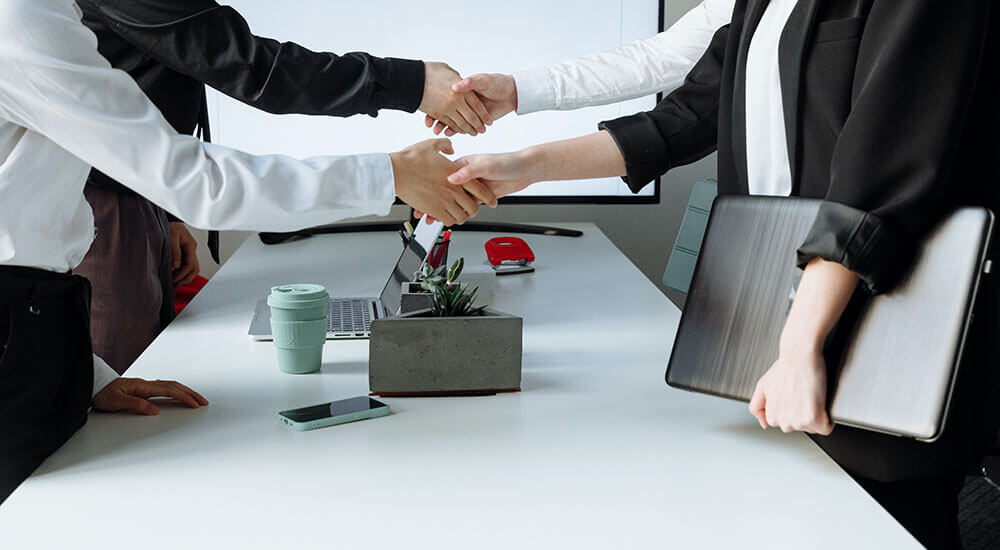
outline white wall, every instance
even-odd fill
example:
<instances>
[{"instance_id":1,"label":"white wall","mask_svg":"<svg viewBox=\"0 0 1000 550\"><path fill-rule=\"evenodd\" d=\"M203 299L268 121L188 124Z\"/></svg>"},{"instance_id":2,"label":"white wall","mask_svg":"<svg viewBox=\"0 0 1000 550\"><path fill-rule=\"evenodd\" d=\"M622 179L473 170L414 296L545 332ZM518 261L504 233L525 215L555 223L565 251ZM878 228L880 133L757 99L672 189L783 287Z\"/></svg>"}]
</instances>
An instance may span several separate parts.
<instances>
[{"instance_id":1,"label":"white wall","mask_svg":"<svg viewBox=\"0 0 1000 550\"><path fill-rule=\"evenodd\" d=\"M476 220L528 222L593 222L638 266L641 271L661 288L660 282L673 241L677 233L693 182L706 177L716 177L715 155L691 165L676 169L664 176L661 189L661 203L656 205L602 206L506 206L493 210L483 209ZM668 26L696 4L699 0L665 0L665 24ZM222 235L222 256L225 261L250 234L243 232L227 232ZM204 275L209 276L218 269L209 258L204 244L207 240L204 232L196 231L200 244L199 253ZM407 210L404 206L393 207L392 218L401 220L405 218ZM663 289L666 295L676 302L682 300L679 294ZM418 116L414 115L414 124L423 124Z\"/></svg>"}]
</instances>

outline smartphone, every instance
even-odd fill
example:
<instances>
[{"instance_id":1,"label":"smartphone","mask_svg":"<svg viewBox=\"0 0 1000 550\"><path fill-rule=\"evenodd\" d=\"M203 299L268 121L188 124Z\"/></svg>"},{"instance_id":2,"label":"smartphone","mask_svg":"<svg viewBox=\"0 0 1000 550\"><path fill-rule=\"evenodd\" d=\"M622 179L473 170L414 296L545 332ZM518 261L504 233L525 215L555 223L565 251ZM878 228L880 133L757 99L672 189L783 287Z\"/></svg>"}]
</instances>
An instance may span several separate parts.
<instances>
[{"instance_id":1,"label":"smartphone","mask_svg":"<svg viewBox=\"0 0 1000 550\"><path fill-rule=\"evenodd\" d=\"M366 396L348 399L294 409L279 412L278 417L280 421L298 431L302 431L388 415L390 410L387 404Z\"/></svg>"}]
</instances>

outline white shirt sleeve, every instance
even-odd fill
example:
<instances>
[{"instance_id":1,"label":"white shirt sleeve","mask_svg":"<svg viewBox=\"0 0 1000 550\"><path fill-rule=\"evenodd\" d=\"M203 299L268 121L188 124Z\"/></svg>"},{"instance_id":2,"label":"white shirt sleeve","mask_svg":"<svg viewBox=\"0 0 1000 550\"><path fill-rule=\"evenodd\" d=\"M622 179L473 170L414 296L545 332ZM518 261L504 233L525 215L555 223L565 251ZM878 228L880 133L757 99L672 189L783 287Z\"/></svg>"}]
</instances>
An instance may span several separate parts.
<instances>
[{"instance_id":1,"label":"white shirt sleeve","mask_svg":"<svg viewBox=\"0 0 1000 550\"><path fill-rule=\"evenodd\" d=\"M517 115L546 110L571 110L584 107L618 102L672 90L682 84L687 74L704 53L716 31L730 22L735 0L704 0L667 30L651 38L605 52L593 54L547 67L514 73L518 99Z\"/></svg>"},{"instance_id":2,"label":"white shirt sleeve","mask_svg":"<svg viewBox=\"0 0 1000 550\"><path fill-rule=\"evenodd\" d=\"M339 219L370 214L387 215L394 197L392 166L387 154L318 157L300 161L286 156L253 156L176 133L128 74L112 68L98 52L96 37L81 23L69 0L5 0L7 17L0 18L0 111L7 120L36 132L194 226L204 228L284 231L330 223Z\"/></svg>"},{"instance_id":3,"label":"white shirt sleeve","mask_svg":"<svg viewBox=\"0 0 1000 550\"><path fill-rule=\"evenodd\" d=\"M94 363L94 376L92 397L113 381L120 376L102 359L98 355L93 355Z\"/></svg>"}]
</instances>

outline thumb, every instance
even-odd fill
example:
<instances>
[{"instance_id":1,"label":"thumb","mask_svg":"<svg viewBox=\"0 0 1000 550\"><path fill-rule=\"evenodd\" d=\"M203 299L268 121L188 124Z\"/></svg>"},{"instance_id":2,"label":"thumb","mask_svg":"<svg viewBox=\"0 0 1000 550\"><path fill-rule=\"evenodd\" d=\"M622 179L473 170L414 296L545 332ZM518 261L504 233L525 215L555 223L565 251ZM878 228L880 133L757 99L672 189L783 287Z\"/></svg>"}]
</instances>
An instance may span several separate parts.
<instances>
[{"instance_id":1,"label":"thumb","mask_svg":"<svg viewBox=\"0 0 1000 550\"><path fill-rule=\"evenodd\" d=\"M483 74L478 74L466 78L452 85L453 92L461 93L475 91L486 91L493 87L494 79L493 75Z\"/></svg>"},{"instance_id":2,"label":"thumb","mask_svg":"<svg viewBox=\"0 0 1000 550\"><path fill-rule=\"evenodd\" d=\"M482 163L470 163L463 158L456 162L456 165L463 166L447 178L450 184L461 185L475 179L483 177L485 170Z\"/></svg>"},{"instance_id":3,"label":"thumb","mask_svg":"<svg viewBox=\"0 0 1000 550\"><path fill-rule=\"evenodd\" d=\"M763 429L767 429L766 415L765 417L766 403L766 398L764 392L758 383L748 407L752 415L756 418Z\"/></svg>"},{"instance_id":4,"label":"thumb","mask_svg":"<svg viewBox=\"0 0 1000 550\"><path fill-rule=\"evenodd\" d=\"M451 140L446 138L432 140L432 146L436 151L441 152L445 154L454 154L453 146Z\"/></svg>"}]
</instances>

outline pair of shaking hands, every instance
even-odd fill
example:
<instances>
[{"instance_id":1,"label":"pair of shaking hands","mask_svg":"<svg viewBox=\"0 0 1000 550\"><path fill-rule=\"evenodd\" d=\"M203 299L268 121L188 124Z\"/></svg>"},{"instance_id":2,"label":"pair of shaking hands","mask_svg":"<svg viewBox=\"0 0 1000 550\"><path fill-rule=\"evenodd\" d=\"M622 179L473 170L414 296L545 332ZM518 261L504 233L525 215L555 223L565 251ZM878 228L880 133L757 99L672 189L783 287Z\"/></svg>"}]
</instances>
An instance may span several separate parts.
<instances>
[{"instance_id":1,"label":"pair of shaking hands","mask_svg":"<svg viewBox=\"0 0 1000 550\"><path fill-rule=\"evenodd\" d=\"M461 224L477 214L480 203L495 208L498 198L527 187L527 182L520 186L484 179L492 170L483 170L494 166L493 155L475 155L452 161L443 156L455 154L450 139L439 138L421 142L391 155L397 195L421 214L425 213L449 225ZM438 136L442 133L449 137L459 133L475 136L486 131L486 127L516 109L517 101L514 79L511 75L477 75L464 79L446 64L427 62L424 95L419 109L426 114L426 123Z\"/></svg>"}]
</instances>

